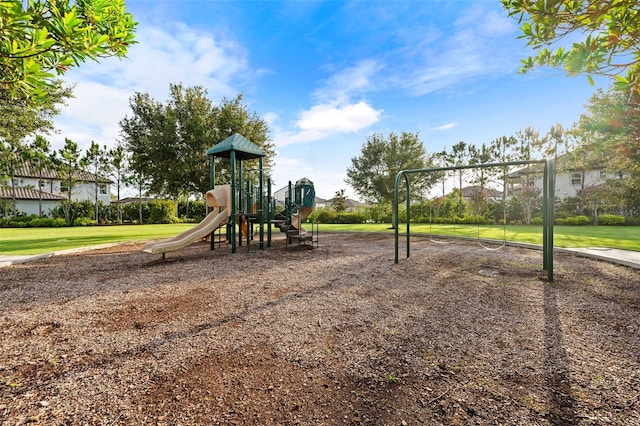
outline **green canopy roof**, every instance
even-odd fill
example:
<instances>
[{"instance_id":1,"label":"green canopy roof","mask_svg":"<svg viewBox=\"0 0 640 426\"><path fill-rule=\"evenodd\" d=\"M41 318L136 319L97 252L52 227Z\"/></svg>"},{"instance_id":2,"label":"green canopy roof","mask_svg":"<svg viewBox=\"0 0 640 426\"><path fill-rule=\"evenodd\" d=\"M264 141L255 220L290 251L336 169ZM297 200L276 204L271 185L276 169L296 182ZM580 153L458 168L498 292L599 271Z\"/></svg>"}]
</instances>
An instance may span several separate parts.
<instances>
[{"instance_id":1,"label":"green canopy roof","mask_svg":"<svg viewBox=\"0 0 640 426\"><path fill-rule=\"evenodd\" d=\"M261 148L238 133L236 133L211 148L207 151L207 155L219 157L230 158L232 151L235 151L236 159L245 160L258 158L266 156L266 153Z\"/></svg>"}]
</instances>

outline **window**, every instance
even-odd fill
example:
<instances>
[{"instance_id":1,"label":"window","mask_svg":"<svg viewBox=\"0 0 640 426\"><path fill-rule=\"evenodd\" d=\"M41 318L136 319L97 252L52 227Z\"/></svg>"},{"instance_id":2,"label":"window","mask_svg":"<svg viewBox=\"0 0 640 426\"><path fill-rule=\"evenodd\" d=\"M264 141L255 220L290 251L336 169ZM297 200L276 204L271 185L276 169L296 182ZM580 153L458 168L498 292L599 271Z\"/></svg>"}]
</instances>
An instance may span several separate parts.
<instances>
[{"instance_id":1,"label":"window","mask_svg":"<svg viewBox=\"0 0 640 426\"><path fill-rule=\"evenodd\" d=\"M46 187L46 182L43 180L39 180L39 186L40 190L44 190Z\"/></svg>"},{"instance_id":2,"label":"window","mask_svg":"<svg viewBox=\"0 0 640 426\"><path fill-rule=\"evenodd\" d=\"M60 188L60 192L63 193L67 193L69 190L69 188L67 184L65 183L61 183Z\"/></svg>"},{"instance_id":3,"label":"window","mask_svg":"<svg viewBox=\"0 0 640 426\"><path fill-rule=\"evenodd\" d=\"M102 195L106 195L107 193L107 185L105 184L100 184L99 187L99 193Z\"/></svg>"},{"instance_id":4,"label":"window","mask_svg":"<svg viewBox=\"0 0 640 426\"><path fill-rule=\"evenodd\" d=\"M607 178L607 174L605 170L600 170L600 177L601 179L605 179Z\"/></svg>"},{"instance_id":5,"label":"window","mask_svg":"<svg viewBox=\"0 0 640 426\"><path fill-rule=\"evenodd\" d=\"M582 175L580 172L576 172L571 174L571 184L574 185L581 185L582 183Z\"/></svg>"}]
</instances>

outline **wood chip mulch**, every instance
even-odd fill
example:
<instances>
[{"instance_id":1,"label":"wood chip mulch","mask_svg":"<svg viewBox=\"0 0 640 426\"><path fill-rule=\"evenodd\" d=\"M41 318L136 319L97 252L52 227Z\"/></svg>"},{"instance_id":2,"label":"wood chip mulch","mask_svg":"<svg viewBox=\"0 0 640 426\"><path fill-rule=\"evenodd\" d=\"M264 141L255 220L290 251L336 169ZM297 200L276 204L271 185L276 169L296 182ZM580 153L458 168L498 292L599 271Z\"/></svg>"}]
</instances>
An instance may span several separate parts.
<instances>
[{"instance_id":1,"label":"wood chip mulch","mask_svg":"<svg viewBox=\"0 0 640 426\"><path fill-rule=\"evenodd\" d=\"M245 245L232 255L226 246L212 251L204 241L162 257L141 252L139 243L44 259L0 269L0 424L85 425L234 425L441 425L640 425L640 272L600 261L555 253L555 282L547 283L540 251L510 247L490 252L468 241L437 245L426 238L414 238L411 257L394 264L393 236L320 234L320 248L286 251L283 238L275 240L272 248L248 253Z\"/></svg>"}]
</instances>

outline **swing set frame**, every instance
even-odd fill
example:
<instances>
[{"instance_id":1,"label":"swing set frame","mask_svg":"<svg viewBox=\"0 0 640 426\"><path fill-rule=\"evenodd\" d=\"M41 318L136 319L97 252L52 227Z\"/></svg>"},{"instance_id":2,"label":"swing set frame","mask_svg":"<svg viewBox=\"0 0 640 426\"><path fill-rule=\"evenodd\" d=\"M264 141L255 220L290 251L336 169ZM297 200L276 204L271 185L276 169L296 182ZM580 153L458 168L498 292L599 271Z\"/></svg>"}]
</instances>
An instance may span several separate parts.
<instances>
[{"instance_id":1,"label":"swing set frame","mask_svg":"<svg viewBox=\"0 0 640 426\"><path fill-rule=\"evenodd\" d=\"M399 263L399 221L398 217L400 188L401 182L405 182L406 200L406 258L410 257L410 206L411 200L410 196L409 177L416 174L422 174L470 169L505 167L538 164L544 165L543 178L542 215L543 223L543 270L547 271L547 280L553 282L553 255L554 251L553 242L554 209L555 199L555 177L553 161L549 159L543 160L528 160L494 163L488 163L460 166L403 170L397 173L395 181L395 194L393 208L393 225L395 237L395 264Z\"/></svg>"}]
</instances>

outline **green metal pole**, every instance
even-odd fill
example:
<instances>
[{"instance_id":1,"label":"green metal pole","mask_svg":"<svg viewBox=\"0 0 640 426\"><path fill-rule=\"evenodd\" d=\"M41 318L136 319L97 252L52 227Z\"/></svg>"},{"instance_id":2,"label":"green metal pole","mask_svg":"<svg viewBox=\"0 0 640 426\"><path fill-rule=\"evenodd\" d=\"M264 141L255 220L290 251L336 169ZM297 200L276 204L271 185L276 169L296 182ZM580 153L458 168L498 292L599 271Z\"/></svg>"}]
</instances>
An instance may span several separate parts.
<instances>
[{"instance_id":1,"label":"green metal pole","mask_svg":"<svg viewBox=\"0 0 640 426\"><path fill-rule=\"evenodd\" d=\"M288 197L286 205L287 213L287 219L290 224L292 221L293 208L292 189L292 184L290 180L288 183Z\"/></svg>"},{"instance_id":2,"label":"green metal pole","mask_svg":"<svg viewBox=\"0 0 640 426\"><path fill-rule=\"evenodd\" d=\"M547 270L548 276L548 280L552 282L554 279L554 223L555 201L555 174L553 160L548 159L547 162L549 173L549 184L548 195L549 199L547 203L548 212L547 216L548 224L548 235L547 239L548 249L548 266Z\"/></svg>"},{"instance_id":3,"label":"green metal pole","mask_svg":"<svg viewBox=\"0 0 640 426\"><path fill-rule=\"evenodd\" d=\"M406 219L406 258L410 257L410 197L409 180L408 175L403 173L405 179L406 187L406 211L405 215Z\"/></svg>"},{"instance_id":4,"label":"green metal pole","mask_svg":"<svg viewBox=\"0 0 640 426\"><path fill-rule=\"evenodd\" d=\"M209 158L210 180L210 189L214 189L215 187L215 165L214 156L210 154ZM214 250L215 246L215 231L212 231L210 235L210 250Z\"/></svg>"},{"instance_id":5,"label":"green metal pole","mask_svg":"<svg viewBox=\"0 0 640 426\"><path fill-rule=\"evenodd\" d=\"M213 189L215 186L215 165L214 156L210 154L209 158L210 178L210 189Z\"/></svg>"},{"instance_id":6,"label":"green metal pole","mask_svg":"<svg viewBox=\"0 0 640 426\"><path fill-rule=\"evenodd\" d=\"M259 226L259 230L260 236L259 243L260 249L264 249L264 203L264 198L263 194L264 190L263 185L263 157L259 157L259 199L258 204Z\"/></svg>"},{"instance_id":7,"label":"green metal pole","mask_svg":"<svg viewBox=\"0 0 640 426\"><path fill-rule=\"evenodd\" d=\"M235 227L236 219L236 186L237 188L236 179L236 173L235 169L236 157L235 150L231 150L230 155L231 181L231 216L229 220L230 227L231 231L232 253L236 253L236 231Z\"/></svg>"},{"instance_id":8,"label":"green metal pole","mask_svg":"<svg viewBox=\"0 0 640 426\"><path fill-rule=\"evenodd\" d=\"M393 213L392 225L394 229L394 233L395 243L394 245L395 249L395 253L394 260L397 265L399 261L399 243L398 214L399 186L399 182L402 172L399 172L396 176L394 188L394 192Z\"/></svg>"},{"instance_id":9,"label":"green metal pole","mask_svg":"<svg viewBox=\"0 0 640 426\"><path fill-rule=\"evenodd\" d=\"M271 224L272 219L271 198L272 197L271 190L271 180L269 177L267 180L267 198L266 207L267 229L267 247L271 248L272 228L272 222Z\"/></svg>"},{"instance_id":10,"label":"green metal pole","mask_svg":"<svg viewBox=\"0 0 640 426\"><path fill-rule=\"evenodd\" d=\"M543 270L548 271L548 220L549 184L549 174L548 165L546 162L544 167L543 182L543 203L542 207L543 231Z\"/></svg>"}]
</instances>

